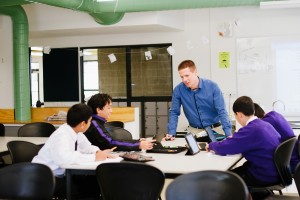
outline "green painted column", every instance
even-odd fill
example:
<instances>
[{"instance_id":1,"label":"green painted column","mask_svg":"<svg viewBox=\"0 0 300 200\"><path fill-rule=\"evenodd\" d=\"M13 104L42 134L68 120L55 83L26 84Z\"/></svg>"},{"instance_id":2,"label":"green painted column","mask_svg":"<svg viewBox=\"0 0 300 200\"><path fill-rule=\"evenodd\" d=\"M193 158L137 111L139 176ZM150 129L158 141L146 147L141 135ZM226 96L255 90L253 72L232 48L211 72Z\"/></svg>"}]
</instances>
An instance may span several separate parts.
<instances>
[{"instance_id":1,"label":"green painted column","mask_svg":"<svg viewBox=\"0 0 300 200\"><path fill-rule=\"evenodd\" d=\"M14 78L14 90L15 120L26 121L31 119L31 114L30 91L30 80L29 61L28 38L28 21L27 16L24 10L21 6L7 6L5 7L0 7L0 14L7 15L11 17L13 25L13 56Z\"/></svg>"}]
</instances>

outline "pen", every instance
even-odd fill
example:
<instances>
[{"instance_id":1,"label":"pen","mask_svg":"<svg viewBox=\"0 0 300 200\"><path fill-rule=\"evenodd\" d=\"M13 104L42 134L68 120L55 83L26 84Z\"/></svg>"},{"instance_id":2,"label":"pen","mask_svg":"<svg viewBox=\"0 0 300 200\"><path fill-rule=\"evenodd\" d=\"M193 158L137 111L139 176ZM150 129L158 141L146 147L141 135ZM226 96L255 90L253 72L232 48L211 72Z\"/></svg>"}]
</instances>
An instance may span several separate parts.
<instances>
[{"instance_id":1,"label":"pen","mask_svg":"<svg viewBox=\"0 0 300 200\"><path fill-rule=\"evenodd\" d=\"M111 151L115 150L117 147L113 147L112 149L111 147Z\"/></svg>"}]
</instances>

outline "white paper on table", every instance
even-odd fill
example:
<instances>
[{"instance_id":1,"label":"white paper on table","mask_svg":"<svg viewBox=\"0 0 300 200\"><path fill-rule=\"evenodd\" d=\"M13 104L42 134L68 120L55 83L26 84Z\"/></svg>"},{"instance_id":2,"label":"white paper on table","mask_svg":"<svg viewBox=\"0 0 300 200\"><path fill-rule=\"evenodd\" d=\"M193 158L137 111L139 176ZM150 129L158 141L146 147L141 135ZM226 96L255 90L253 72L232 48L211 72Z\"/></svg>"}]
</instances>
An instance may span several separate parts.
<instances>
[{"instance_id":1,"label":"white paper on table","mask_svg":"<svg viewBox=\"0 0 300 200\"><path fill-rule=\"evenodd\" d=\"M105 160L101 161L97 161L89 162L79 163L79 165L92 166L98 166L100 164L104 163L119 162L123 160L123 158L122 158L118 156L119 157L113 158L108 158Z\"/></svg>"}]
</instances>

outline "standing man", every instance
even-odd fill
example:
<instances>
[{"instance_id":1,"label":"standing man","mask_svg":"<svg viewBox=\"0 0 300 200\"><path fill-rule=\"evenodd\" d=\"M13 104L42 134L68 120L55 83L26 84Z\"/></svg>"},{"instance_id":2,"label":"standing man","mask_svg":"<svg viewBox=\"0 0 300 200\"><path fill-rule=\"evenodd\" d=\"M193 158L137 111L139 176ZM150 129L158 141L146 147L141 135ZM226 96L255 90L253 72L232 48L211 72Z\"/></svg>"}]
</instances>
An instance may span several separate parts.
<instances>
[{"instance_id":1,"label":"standing man","mask_svg":"<svg viewBox=\"0 0 300 200\"><path fill-rule=\"evenodd\" d=\"M184 113L189 123L188 131L194 134L196 138L199 138L199 141L204 141L200 138L208 135L211 141L217 141L214 131L227 137L231 135L231 124L228 113L225 108L225 102L221 91L217 84L209 79L199 78L195 64L192 60L185 60L179 64L178 69L182 82L175 87L172 98L172 106L169 112L168 134L165 138L173 140L175 136L178 122L178 117L180 114L180 108L182 104Z\"/></svg>"}]
</instances>

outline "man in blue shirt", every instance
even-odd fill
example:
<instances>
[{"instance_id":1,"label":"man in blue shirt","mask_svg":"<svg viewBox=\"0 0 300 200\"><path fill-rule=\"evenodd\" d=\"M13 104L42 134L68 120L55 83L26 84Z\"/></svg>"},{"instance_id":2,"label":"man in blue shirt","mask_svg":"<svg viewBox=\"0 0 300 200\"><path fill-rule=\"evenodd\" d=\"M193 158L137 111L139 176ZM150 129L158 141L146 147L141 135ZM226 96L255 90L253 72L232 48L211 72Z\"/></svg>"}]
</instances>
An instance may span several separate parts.
<instances>
[{"instance_id":1,"label":"man in blue shirt","mask_svg":"<svg viewBox=\"0 0 300 200\"><path fill-rule=\"evenodd\" d=\"M216 141L214 135L214 131L225 135L226 137L231 135L231 128L232 128L228 113L225 108L225 102L221 91L217 84L210 80L198 77L196 67L193 61L189 60L185 60L179 64L178 69L179 74L182 80L183 81L174 88L172 99L172 106L169 112L168 134L165 138L173 140L175 136L178 122L178 117L180 114L180 108L182 104L184 113L189 123L188 131L193 133L197 137L207 136L208 134L211 141Z\"/></svg>"}]
</instances>

